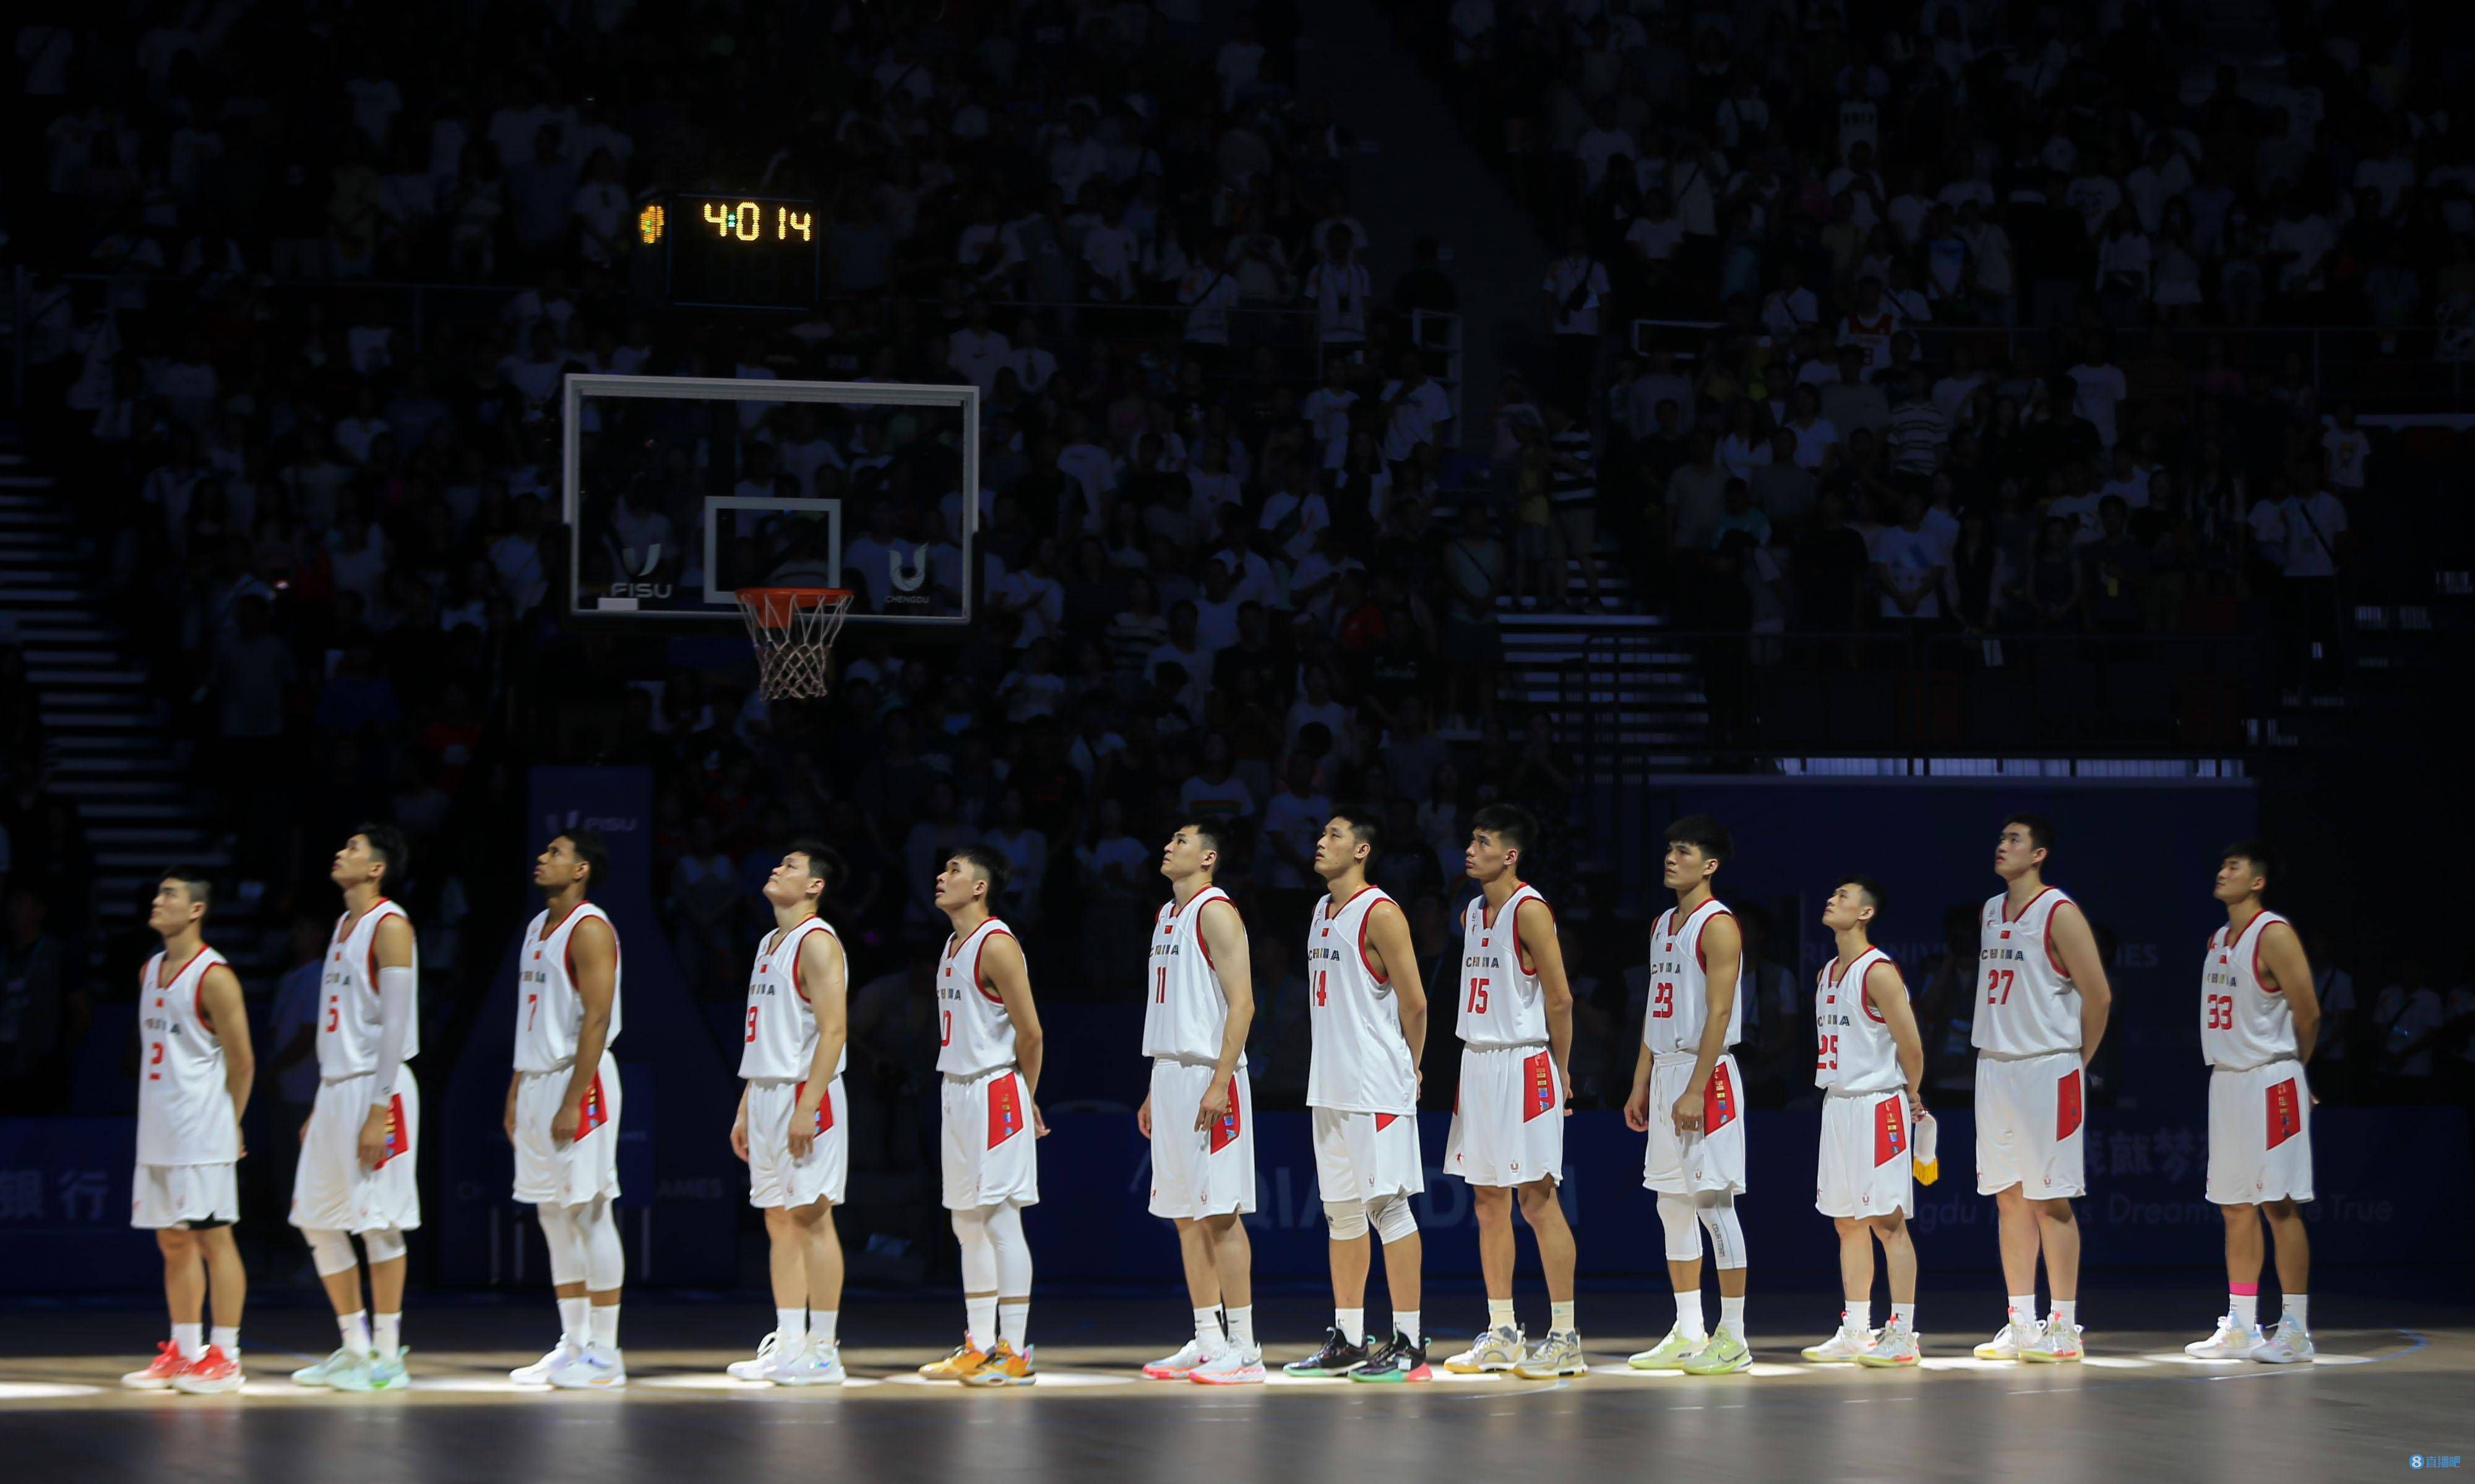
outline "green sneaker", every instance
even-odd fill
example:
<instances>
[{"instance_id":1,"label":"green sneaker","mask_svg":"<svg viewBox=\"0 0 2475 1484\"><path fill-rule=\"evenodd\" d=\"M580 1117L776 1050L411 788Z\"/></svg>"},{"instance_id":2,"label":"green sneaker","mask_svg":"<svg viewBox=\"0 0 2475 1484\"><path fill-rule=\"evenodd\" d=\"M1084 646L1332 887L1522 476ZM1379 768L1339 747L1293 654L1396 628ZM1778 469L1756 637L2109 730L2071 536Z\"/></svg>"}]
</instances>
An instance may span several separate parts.
<instances>
[{"instance_id":1,"label":"green sneaker","mask_svg":"<svg viewBox=\"0 0 2475 1484\"><path fill-rule=\"evenodd\" d=\"M1717 1375L1745 1371L1752 1364L1752 1358L1749 1347L1731 1328L1723 1326L1715 1329L1708 1343L1679 1367L1685 1374L1699 1375Z\"/></svg>"},{"instance_id":2,"label":"green sneaker","mask_svg":"<svg viewBox=\"0 0 2475 1484\"><path fill-rule=\"evenodd\" d=\"M390 1358L370 1357L352 1370L336 1376L329 1384L338 1391L362 1392L404 1390L408 1384L404 1358L409 1352L407 1348L399 1347L396 1354Z\"/></svg>"},{"instance_id":3,"label":"green sneaker","mask_svg":"<svg viewBox=\"0 0 2475 1484\"><path fill-rule=\"evenodd\" d=\"M1690 1358L1707 1342L1703 1339L1686 1335L1679 1326L1671 1328L1667 1336L1651 1350L1633 1354L1628 1358L1628 1365L1633 1369L1645 1371L1682 1371Z\"/></svg>"},{"instance_id":4,"label":"green sneaker","mask_svg":"<svg viewBox=\"0 0 2475 1484\"><path fill-rule=\"evenodd\" d=\"M314 1388L334 1388L338 1383L337 1377L358 1369L364 1361L360 1353L346 1348L339 1348L323 1361L291 1372L291 1380L298 1385Z\"/></svg>"}]
</instances>

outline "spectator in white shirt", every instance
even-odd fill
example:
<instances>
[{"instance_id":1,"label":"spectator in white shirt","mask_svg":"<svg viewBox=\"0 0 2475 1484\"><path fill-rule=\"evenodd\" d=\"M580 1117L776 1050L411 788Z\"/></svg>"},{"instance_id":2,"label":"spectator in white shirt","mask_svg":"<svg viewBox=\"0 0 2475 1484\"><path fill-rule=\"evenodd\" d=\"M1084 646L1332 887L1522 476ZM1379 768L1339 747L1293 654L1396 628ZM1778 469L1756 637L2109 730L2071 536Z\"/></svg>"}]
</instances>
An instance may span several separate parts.
<instances>
[{"instance_id":1,"label":"spectator in white shirt","mask_svg":"<svg viewBox=\"0 0 2475 1484\"><path fill-rule=\"evenodd\" d=\"M2369 445L2368 435L2357 426L2357 412L2351 403L2341 403L2334 410L2333 425L2320 438L2329 483L2336 488L2352 494L2365 490Z\"/></svg>"},{"instance_id":2,"label":"spectator in white shirt","mask_svg":"<svg viewBox=\"0 0 2475 1484\"><path fill-rule=\"evenodd\" d=\"M2074 384L2073 412L2091 423L2103 448L2111 450L2118 438L2118 409L2127 396L2127 380L2123 372L2114 364L2102 344L2093 346L2087 355L2067 373Z\"/></svg>"},{"instance_id":3,"label":"spectator in white shirt","mask_svg":"<svg viewBox=\"0 0 2475 1484\"><path fill-rule=\"evenodd\" d=\"M1400 377L1385 385L1380 400L1388 416L1381 451L1387 464L1398 465L1409 460L1418 445L1434 445L1437 426L1451 417L1450 402L1443 390L1428 377L1421 353L1414 350L1403 352Z\"/></svg>"},{"instance_id":4,"label":"spectator in white shirt","mask_svg":"<svg viewBox=\"0 0 2475 1484\"><path fill-rule=\"evenodd\" d=\"M1057 456L1056 467L1072 481L1080 498L1080 510L1072 518L1085 531L1095 534L1105 529L1106 512L1117 486L1114 460L1105 449L1088 439L1088 426L1080 412L1068 412L1064 419L1062 430L1066 440Z\"/></svg>"},{"instance_id":5,"label":"spectator in white shirt","mask_svg":"<svg viewBox=\"0 0 2475 1484\"><path fill-rule=\"evenodd\" d=\"M1039 344L1040 331L1037 318L1026 315L1020 323L1005 363L1015 374L1018 384L1026 395L1035 397L1044 393L1057 369L1056 356Z\"/></svg>"},{"instance_id":6,"label":"spectator in white shirt","mask_svg":"<svg viewBox=\"0 0 2475 1484\"><path fill-rule=\"evenodd\" d=\"M1336 347L1360 347L1366 340L1367 299L1373 288L1366 268L1356 260L1356 246L1346 227L1336 225L1326 231L1323 255L1310 270L1302 292L1315 304L1318 339L1328 358Z\"/></svg>"},{"instance_id":7,"label":"spectator in white shirt","mask_svg":"<svg viewBox=\"0 0 2475 1484\"><path fill-rule=\"evenodd\" d=\"M978 386L984 399L993 392L997 373L1008 365L1014 349L1006 336L989 328L989 309L984 300L972 299L967 306L965 327L949 334L947 364Z\"/></svg>"}]
</instances>

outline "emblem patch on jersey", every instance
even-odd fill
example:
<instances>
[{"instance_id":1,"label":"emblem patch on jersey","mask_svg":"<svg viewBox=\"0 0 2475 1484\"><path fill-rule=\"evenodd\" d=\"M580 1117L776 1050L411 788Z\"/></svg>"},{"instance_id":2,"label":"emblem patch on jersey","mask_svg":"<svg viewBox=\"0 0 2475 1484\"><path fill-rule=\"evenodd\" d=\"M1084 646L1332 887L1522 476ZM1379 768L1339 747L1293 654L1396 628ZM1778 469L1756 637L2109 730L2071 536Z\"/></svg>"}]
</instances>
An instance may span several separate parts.
<instances>
[{"instance_id":1,"label":"emblem patch on jersey","mask_svg":"<svg viewBox=\"0 0 2475 1484\"><path fill-rule=\"evenodd\" d=\"M1876 1106L1875 1124L1874 1163L1877 1168L1890 1162L1907 1150L1908 1144L1902 1098L1894 1096L1882 1099Z\"/></svg>"},{"instance_id":2,"label":"emblem patch on jersey","mask_svg":"<svg viewBox=\"0 0 2475 1484\"><path fill-rule=\"evenodd\" d=\"M384 1151L376 1166L382 1168L391 1158L410 1153L409 1135L401 1094L391 1096L387 1113Z\"/></svg>"},{"instance_id":3,"label":"emblem patch on jersey","mask_svg":"<svg viewBox=\"0 0 2475 1484\"><path fill-rule=\"evenodd\" d=\"M1703 1135L1712 1135L1736 1119L1741 1108L1734 1094L1728 1065L1723 1062L1714 1068L1703 1095Z\"/></svg>"},{"instance_id":4,"label":"emblem patch on jersey","mask_svg":"<svg viewBox=\"0 0 2475 1484\"><path fill-rule=\"evenodd\" d=\"M1025 1123L1017 1076L1010 1073L990 1084L988 1094L987 1146L992 1149L1025 1131Z\"/></svg>"},{"instance_id":5,"label":"emblem patch on jersey","mask_svg":"<svg viewBox=\"0 0 2475 1484\"><path fill-rule=\"evenodd\" d=\"M2083 1092L2081 1072L2075 1068L2058 1081L2057 1097L2056 1139L2068 1138L2080 1130L2083 1120Z\"/></svg>"},{"instance_id":6,"label":"emblem patch on jersey","mask_svg":"<svg viewBox=\"0 0 2475 1484\"><path fill-rule=\"evenodd\" d=\"M1524 1090L1522 1121L1526 1123L1556 1111L1557 1104L1554 1086L1551 1053L1539 1052L1525 1058L1523 1065Z\"/></svg>"},{"instance_id":7,"label":"emblem patch on jersey","mask_svg":"<svg viewBox=\"0 0 2475 1484\"><path fill-rule=\"evenodd\" d=\"M2302 1131L2297 1083L2290 1078L2266 1088L2267 1138L2266 1148L2273 1150Z\"/></svg>"},{"instance_id":8,"label":"emblem patch on jersey","mask_svg":"<svg viewBox=\"0 0 2475 1484\"><path fill-rule=\"evenodd\" d=\"M608 1106L600 1078L597 1073L580 1103L576 1138L581 1139L608 1122Z\"/></svg>"},{"instance_id":9,"label":"emblem patch on jersey","mask_svg":"<svg viewBox=\"0 0 2475 1484\"><path fill-rule=\"evenodd\" d=\"M834 1128L834 1115L831 1091L829 1086L824 1096L821 1099L817 1115L815 1132L821 1135ZM797 1100L804 1095L806 1081L802 1080L795 1088L795 1107Z\"/></svg>"},{"instance_id":10,"label":"emblem patch on jersey","mask_svg":"<svg viewBox=\"0 0 2475 1484\"><path fill-rule=\"evenodd\" d=\"M1238 1141L1241 1131L1241 1120L1237 1083L1233 1073L1228 1088L1230 1103L1228 1111L1210 1125L1208 1131L1208 1153L1216 1154Z\"/></svg>"}]
</instances>

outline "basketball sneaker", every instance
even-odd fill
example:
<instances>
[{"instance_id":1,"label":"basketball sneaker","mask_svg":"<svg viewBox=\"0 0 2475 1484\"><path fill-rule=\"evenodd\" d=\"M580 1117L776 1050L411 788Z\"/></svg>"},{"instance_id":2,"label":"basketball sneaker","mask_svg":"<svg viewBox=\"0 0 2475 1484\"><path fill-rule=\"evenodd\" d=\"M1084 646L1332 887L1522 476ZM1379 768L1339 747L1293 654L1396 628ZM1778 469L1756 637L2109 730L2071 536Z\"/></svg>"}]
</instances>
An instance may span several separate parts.
<instances>
[{"instance_id":1,"label":"basketball sneaker","mask_svg":"<svg viewBox=\"0 0 2475 1484\"><path fill-rule=\"evenodd\" d=\"M339 1348L324 1360L291 1373L291 1380L297 1385L315 1388L335 1388L341 1376L356 1372L366 1359L359 1351L347 1348Z\"/></svg>"},{"instance_id":2,"label":"basketball sneaker","mask_svg":"<svg viewBox=\"0 0 2475 1484\"><path fill-rule=\"evenodd\" d=\"M615 1348L593 1341L573 1354L551 1373L548 1383L557 1389L612 1389L625 1387L627 1380L622 1353Z\"/></svg>"},{"instance_id":3,"label":"basketball sneaker","mask_svg":"<svg viewBox=\"0 0 2475 1484\"><path fill-rule=\"evenodd\" d=\"M1709 1375L1731 1374L1748 1370L1753 1362L1749 1346L1729 1326L1722 1325L1713 1330L1710 1340L1679 1367L1687 1375Z\"/></svg>"},{"instance_id":4,"label":"basketball sneaker","mask_svg":"<svg viewBox=\"0 0 2475 1484\"><path fill-rule=\"evenodd\" d=\"M509 1379L515 1383L528 1385L548 1385L554 1371L570 1357L580 1352L581 1348L563 1338L559 1344L533 1363L509 1371Z\"/></svg>"},{"instance_id":5,"label":"basketball sneaker","mask_svg":"<svg viewBox=\"0 0 2475 1484\"><path fill-rule=\"evenodd\" d=\"M1921 1342L1914 1331L1896 1318L1880 1329L1871 1345L1855 1357L1857 1364L1864 1367L1884 1368L1916 1367L1921 1359Z\"/></svg>"},{"instance_id":6,"label":"basketball sneaker","mask_svg":"<svg viewBox=\"0 0 2475 1484\"><path fill-rule=\"evenodd\" d=\"M2186 1344L2184 1353L2195 1359L2235 1361L2248 1358L2265 1342L2263 1333L2258 1324L2244 1325L2230 1312L2217 1319L2215 1330L2208 1339Z\"/></svg>"},{"instance_id":7,"label":"basketball sneaker","mask_svg":"<svg viewBox=\"0 0 2475 1484\"><path fill-rule=\"evenodd\" d=\"M1989 1340L1974 1347L1973 1355L1980 1360L2014 1361L2021 1359L2021 1350L2035 1342L2042 1327L2033 1317L2015 1310L2010 1312L2005 1326Z\"/></svg>"},{"instance_id":8,"label":"basketball sneaker","mask_svg":"<svg viewBox=\"0 0 2475 1484\"><path fill-rule=\"evenodd\" d=\"M1019 1351L1015 1350L1008 1340L1000 1338L994 1350L989 1353L983 1366L968 1375L962 1377L963 1385L988 1387L1032 1385L1038 1380L1034 1360L1035 1347L1027 1347Z\"/></svg>"},{"instance_id":9,"label":"basketball sneaker","mask_svg":"<svg viewBox=\"0 0 2475 1484\"><path fill-rule=\"evenodd\" d=\"M1551 1331L1545 1339L1531 1346L1513 1370L1515 1375L1526 1379L1548 1379L1587 1374L1588 1364L1576 1331Z\"/></svg>"},{"instance_id":10,"label":"basketball sneaker","mask_svg":"<svg viewBox=\"0 0 2475 1484\"><path fill-rule=\"evenodd\" d=\"M1190 1339L1172 1355L1145 1364L1141 1369L1141 1375L1146 1378L1158 1380L1188 1380L1192 1372L1213 1357L1213 1352L1207 1352L1199 1340Z\"/></svg>"},{"instance_id":11,"label":"basketball sneaker","mask_svg":"<svg viewBox=\"0 0 2475 1484\"><path fill-rule=\"evenodd\" d=\"M400 1346L392 1357L370 1356L361 1358L354 1367L336 1375L329 1383L333 1390L354 1392L368 1392L401 1390L407 1388L408 1377L405 1360L409 1349Z\"/></svg>"},{"instance_id":12,"label":"basketball sneaker","mask_svg":"<svg viewBox=\"0 0 2475 1484\"><path fill-rule=\"evenodd\" d=\"M1370 1348L1364 1344L1348 1342L1336 1326L1328 1327L1324 1344L1311 1356L1284 1365L1285 1375L1305 1377L1337 1377L1353 1374L1370 1359Z\"/></svg>"},{"instance_id":13,"label":"basketball sneaker","mask_svg":"<svg viewBox=\"0 0 2475 1484\"><path fill-rule=\"evenodd\" d=\"M749 1382L764 1382L769 1380L773 1366L780 1359L783 1348L778 1332L769 1332L762 1339L753 1358L729 1363L725 1373L734 1379Z\"/></svg>"},{"instance_id":14,"label":"basketball sneaker","mask_svg":"<svg viewBox=\"0 0 2475 1484\"><path fill-rule=\"evenodd\" d=\"M156 1358L144 1369L125 1374L121 1378L121 1384L135 1389L169 1389L189 1365L174 1340L159 1341Z\"/></svg>"},{"instance_id":15,"label":"basketball sneaker","mask_svg":"<svg viewBox=\"0 0 2475 1484\"><path fill-rule=\"evenodd\" d=\"M1824 1342L1802 1348L1801 1353L1806 1361L1818 1363L1853 1363L1875 1342L1875 1332L1862 1327L1850 1326L1843 1311L1841 1327Z\"/></svg>"},{"instance_id":16,"label":"basketball sneaker","mask_svg":"<svg viewBox=\"0 0 2475 1484\"><path fill-rule=\"evenodd\" d=\"M1682 1371L1684 1363L1707 1342L1705 1337L1686 1334L1679 1326L1671 1328L1667 1336L1651 1350L1634 1353L1628 1358L1628 1364L1631 1369L1647 1371Z\"/></svg>"},{"instance_id":17,"label":"basketball sneaker","mask_svg":"<svg viewBox=\"0 0 2475 1484\"><path fill-rule=\"evenodd\" d=\"M186 1394L215 1394L237 1390L245 1378L237 1357L229 1355L218 1347L210 1346L173 1381L173 1388Z\"/></svg>"},{"instance_id":18,"label":"basketball sneaker","mask_svg":"<svg viewBox=\"0 0 2475 1484\"><path fill-rule=\"evenodd\" d=\"M1392 1338L1369 1356L1364 1365L1348 1375L1351 1381L1384 1384L1429 1382L1433 1379L1424 1342L1413 1344L1397 1330Z\"/></svg>"},{"instance_id":19,"label":"basketball sneaker","mask_svg":"<svg viewBox=\"0 0 2475 1484\"><path fill-rule=\"evenodd\" d=\"M1260 1350L1241 1350L1233 1346L1224 1349L1191 1371L1188 1378L1194 1383L1206 1385L1233 1385L1262 1384L1266 1375Z\"/></svg>"},{"instance_id":20,"label":"basketball sneaker","mask_svg":"<svg viewBox=\"0 0 2475 1484\"><path fill-rule=\"evenodd\" d=\"M2279 1365L2311 1363L2317 1352L2309 1333L2291 1318L2282 1319L2276 1329L2247 1358L2260 1363Z\"/></svg>"},{"instance_id":21,"label":"basketball sneaker","mask_svg":"<svg viewBox=\"0 0 2475 1484\"><path fill-rule=\"evenodd\" d=\"M1512 1371L1519 1364L1524 1352L1524 1333L1515 1326L1498 1326L1481 1332L1471 1349L1449 1357L1444 1364L1449 1373L1463 1375L1501 1373Z\"/></svg>"},{"instance_id":22,"label":"basketball sneaker","mask_svg":"<svg viewBox=\"0 0 2475 1484\"><path fill-rule=\"evenodd\" d=\"M931 1381L967 1381L989 1364L992 1358L990 1352L979 1350L967 1335L965 1342L945 1358L919 1366L918 1375Z\"/></svg>"},{"instance_id":23,"label":"basketball sneaker","mask_svg":"<svg viewBox=\"0 0 2475 1484\"><path fill-rule=\"evenodd\" d=\"M839 1358L838 1347L810 1344L797 1353L782 1356L767 1376L774 1385L789 1387L843 1384L846 1379L846 1373Z\"/></svg>"},{"instance_id":24,"label":"basketball sneaker","mask_svg":"<svg viewBox=\"0 0 2475 1484\"><path fill-rule=\"evenodd\" d=\"M2079 1326L2063 1324L2057 1315L2049 1318L2031 1343L2019 1346L2018 1359L2027 1363L2052 1363L2076 1362L2082 1359L2084 1353Z\"/></svg>"}]
</instances>

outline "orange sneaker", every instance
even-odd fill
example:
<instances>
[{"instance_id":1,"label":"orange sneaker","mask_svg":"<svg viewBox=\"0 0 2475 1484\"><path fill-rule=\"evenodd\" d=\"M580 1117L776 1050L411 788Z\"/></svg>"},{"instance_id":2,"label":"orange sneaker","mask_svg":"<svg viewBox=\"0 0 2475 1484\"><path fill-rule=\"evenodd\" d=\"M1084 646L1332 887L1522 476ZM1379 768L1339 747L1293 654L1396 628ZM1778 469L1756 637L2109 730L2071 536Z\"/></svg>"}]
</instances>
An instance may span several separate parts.
<instances>
[{"instance_id":1,"label":"orange sneaker","mask_svg":"<svg viewBox=\"0 0 2475 1484\"><path fill-rule=\"evenodd\" d=\"M1034 1346L1018 1352L1013 1350L1009 1342L1001 1338L982 1367L971 1375L962 1378L965 1385L988 1387L1035 1384L1038 1378L1033 1359Z\"/></svg>"},{"instance_id":2,"label":"orange sneaker","mask_svg":"<svg viewBox=\"0 0 2475 1484\"><path fill-rule=\"evenodd\" d=\"M159 1351L153 1362L142 1370L125 1374L120 1379L124 1386L138 1389L168 1389L188 1368L189 1363L184 1357L175 1342L167 1340L159 1343Z\"/></svg>"},{"instance_id":3,"label":"orange sneaker","mask_svg":"<svg viewBox=\"0 0 2475 1484\"><path fill-rule=\"evenodd\" d=\"M919 1366L918 1374L927 1380L967 1382L991 1363L991 1354L976 1348L967 1334L966 1341L945 1358Z\"/></svg>"},{"instance_id":4,"label":"orange sneaker","mask_svg":"<svg viewBox=\"0 0 2475 1484\"><path fill-rule=\"evenodd\" d=\"M234 1391L242 1385L244 1375L238 1359L210 1344L196 1361L190 1363L172 1382L174 1388L186 1394L211 1394Z\"/></svg>"}]
</instances>

